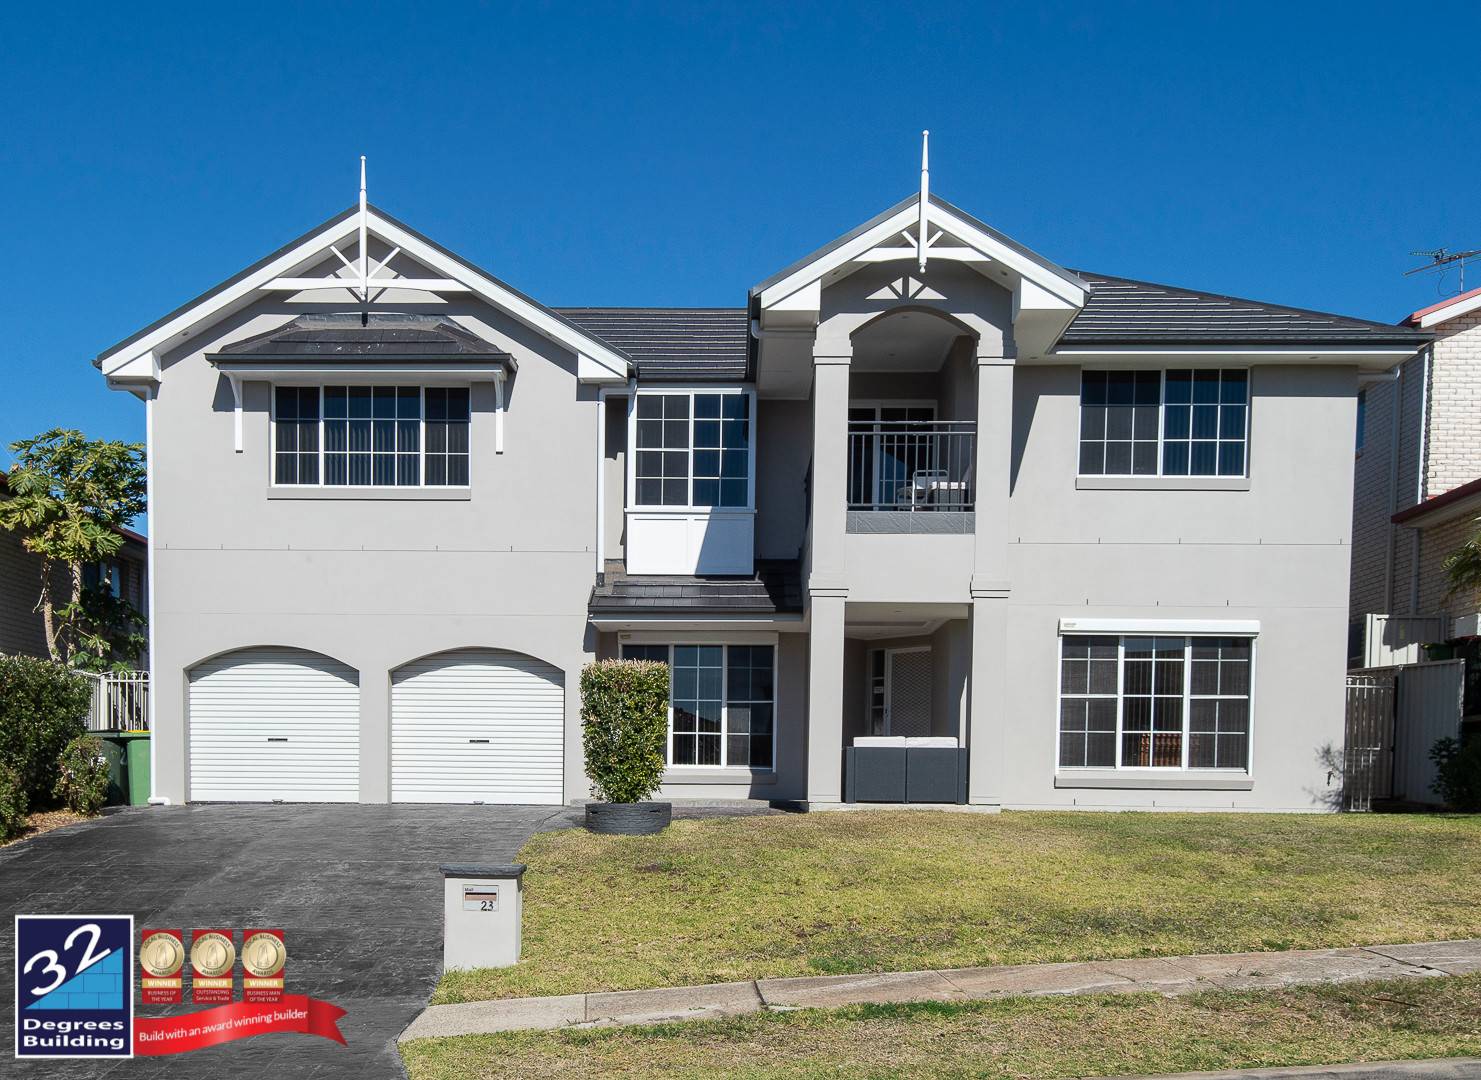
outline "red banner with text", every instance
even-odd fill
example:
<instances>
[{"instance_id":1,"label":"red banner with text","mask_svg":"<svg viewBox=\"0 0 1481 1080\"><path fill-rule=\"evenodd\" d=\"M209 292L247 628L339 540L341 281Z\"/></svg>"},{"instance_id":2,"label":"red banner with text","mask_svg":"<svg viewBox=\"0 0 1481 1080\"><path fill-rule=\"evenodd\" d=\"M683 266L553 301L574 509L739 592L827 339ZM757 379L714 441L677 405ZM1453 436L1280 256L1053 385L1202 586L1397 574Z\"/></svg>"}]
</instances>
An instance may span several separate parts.
<instances>
[{"instance_id":1,"label":"red banner with text","mask_svg":"<svg viewBox=\"0 0 1481 1080\"><path fill-rule=\"evenodd\" d=\"M283 996L276 1004L240 1003L216 1007L185 1015L162 1018L136 1018L134 1053L141 1056L155 1056L187 1052L268 1032L295 1032L325 1037L344 1045L346 1041L336 1025L346 1010L326 1001L296 994Z\"/></svg>"}]
</instances>

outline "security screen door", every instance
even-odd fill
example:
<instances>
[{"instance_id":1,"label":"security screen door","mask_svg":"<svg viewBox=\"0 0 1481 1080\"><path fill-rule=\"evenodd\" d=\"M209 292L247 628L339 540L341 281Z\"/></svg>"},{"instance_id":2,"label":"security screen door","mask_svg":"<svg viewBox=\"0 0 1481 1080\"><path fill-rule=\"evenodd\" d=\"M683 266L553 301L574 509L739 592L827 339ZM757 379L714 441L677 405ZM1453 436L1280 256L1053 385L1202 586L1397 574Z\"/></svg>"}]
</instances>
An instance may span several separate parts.
<instances>
[{"instance_id":1,"label":"security screen door","mask_svg":"<svg viewBox=\"0 0 1481 1080\"><path fill-rule=\"evenodd\" d=\"M931 735L932 658L929 647L876 650L870 654L869 727L871 735L922 737Z\"/></svg>"}]
</instances>

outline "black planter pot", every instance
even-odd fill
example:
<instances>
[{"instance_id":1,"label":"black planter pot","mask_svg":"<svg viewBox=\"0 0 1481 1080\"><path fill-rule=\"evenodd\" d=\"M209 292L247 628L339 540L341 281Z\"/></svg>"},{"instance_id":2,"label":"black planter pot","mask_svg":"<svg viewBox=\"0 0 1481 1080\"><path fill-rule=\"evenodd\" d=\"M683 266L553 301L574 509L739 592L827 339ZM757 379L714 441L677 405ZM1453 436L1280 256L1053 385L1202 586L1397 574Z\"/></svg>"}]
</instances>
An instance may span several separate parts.
<instances>
[{"instance_id":1,"label":"black planter pot","mask_svg":"<svg viewBox=\"0 0 1481 1080\"><path fill-rule=\"evenodd\" d=\"M672 803L661 802L618 803L591 802L585 806L585 825L593 833L619 835L647 835L659 833L670 824L672 816Z\"/></svg>"}]
</instances>

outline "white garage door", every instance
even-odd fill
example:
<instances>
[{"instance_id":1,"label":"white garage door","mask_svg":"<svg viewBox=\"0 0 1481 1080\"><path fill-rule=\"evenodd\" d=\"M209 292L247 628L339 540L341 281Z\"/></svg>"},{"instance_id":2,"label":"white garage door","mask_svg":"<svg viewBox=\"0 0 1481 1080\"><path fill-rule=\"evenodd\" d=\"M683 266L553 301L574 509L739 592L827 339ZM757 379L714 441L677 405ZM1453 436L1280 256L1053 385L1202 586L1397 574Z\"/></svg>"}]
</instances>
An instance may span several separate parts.
<instances>
[{"instance_id":1,"label":"white garage door","mask_svg":"<svg viewBox=\"0 0 1481 1080\"><path fill-rule=\"evenodd\" d=\"M190 674L189 701L191 801L270 801L355 802L359 796L359 692L357 671L328 657L300 650L267 648L234 652L196 667Z\"/></svg>"},{"instance_id":2,"label":"white garage door","mask_svg":"<svg viewBox=\"0 0 1481 1080\"><path fill-rule=\"evenodd\" d=\"M519 653L483 649L470 649L444 653L408 664L392 675L392 800L402 802L561 804L564 800L562 782L564 707L563 674L558 668Z\"/></svg>"}]
</instances>

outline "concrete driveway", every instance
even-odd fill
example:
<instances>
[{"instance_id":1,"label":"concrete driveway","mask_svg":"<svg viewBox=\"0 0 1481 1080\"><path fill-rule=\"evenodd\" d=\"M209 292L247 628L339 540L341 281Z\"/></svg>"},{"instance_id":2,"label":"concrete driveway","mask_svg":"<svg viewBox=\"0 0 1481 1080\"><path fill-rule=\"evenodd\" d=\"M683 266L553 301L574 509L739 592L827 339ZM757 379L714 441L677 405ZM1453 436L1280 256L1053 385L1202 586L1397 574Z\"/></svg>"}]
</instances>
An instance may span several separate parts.
<instances>
[{"instance_id":1,"label":"concrete driveway","mask_svg":"<svg viewBox=\"0 0 1481 1080\"><path fill-rule=\"evenodd\" d=\"M264 1034L181 1056L114 1061L13 1062L13 987L3 992L6 1073L14 1076L77 1077L336 1077L404 1077L393 1040L426 1004L441 967L441 863L510 861L524 842L538 830L576 824L581 811L563 807L262 805L217 805L129 809L0 849L0 971L14 971L12 916L17 913L134 914L136 928L282 927L288 947L287 991L325 999L349 1010L339 1024L349 1046L302 1034Z\"/></svg>"}]
</instances>

